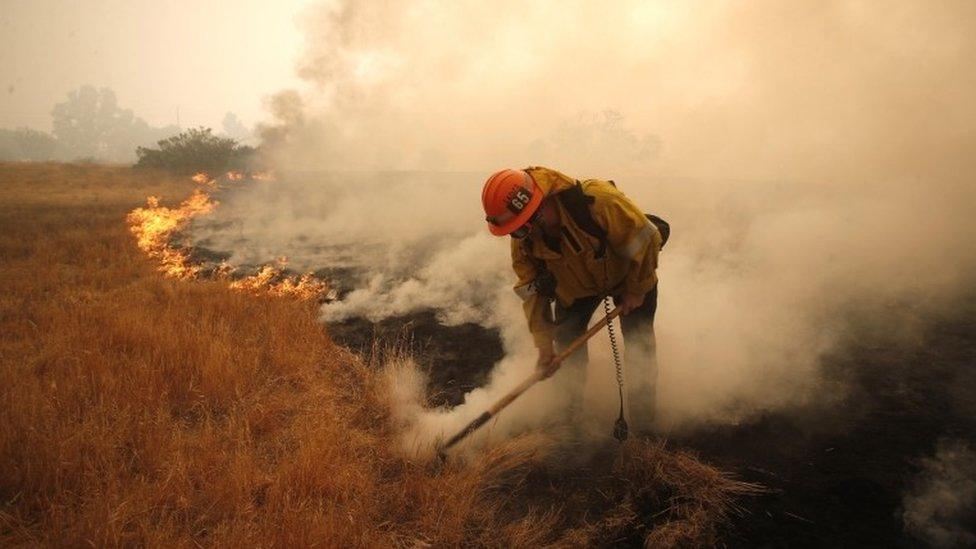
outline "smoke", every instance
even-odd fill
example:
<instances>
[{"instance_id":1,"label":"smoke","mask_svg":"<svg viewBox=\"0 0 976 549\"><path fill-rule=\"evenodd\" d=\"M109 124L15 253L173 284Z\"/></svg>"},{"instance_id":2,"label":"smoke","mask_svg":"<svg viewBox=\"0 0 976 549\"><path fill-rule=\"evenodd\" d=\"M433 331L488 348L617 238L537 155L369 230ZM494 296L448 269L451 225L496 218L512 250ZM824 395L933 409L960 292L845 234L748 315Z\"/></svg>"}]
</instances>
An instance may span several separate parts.
<instances>
[{"instance_id":1,"label":"smoke","mask_svg":"<svg viewBox=\"0 0 976 549\"><path fill-rule=\"evenodd\" d=\"M976 533L970 530L976 523L976 454L962 441L940 440L935 457L922 459L922 470L903 500L904 511L902 516L906 532L936 547L955 547L970 546L976 542Z\"/></svg>"},{"instance_id":2,"label":"smoke","mask_svg":"<svg viewBox=\"0 0 976 549\"><path fill-rule=\"evenodd\" d=\"M947 306L972 284L976 255L972 244L976 135L975 3L787 2L722 3L452 2L390 0L381 2L336 1L310 9L303 23L309 41L299 69L306 88L284 92L268 100L272 120L262 127L266 153L287 175L283 181L225 197L217 215L195 227L198 244L232 252L245 264L288 254L294 268L339 273L355 288L340 301L322 307L324 322L360 315L373 320L433 306L447 323L472 321L500 329L508 356L494 369L489 386L474 391L454 411L415 411L413 423L429 433L463 424L531 371L534 357L509 272L508 241L488 236L477 197L486 174L505 166L548 165L579 178L611 178L643 208L671 221L674 236L661 256L658 334L661 422L737 421L759 411L795 406L841 394L842 389L820 375L819 358L835 346L854 312L867 312L894 335L907 329L894 310L918 313ZM502 435L542 421L550 403L563 398L553 384L541 384L492 426ZM587 403L597 414L611 416L613 384L603 339L593 342Z\"/></svg>"},{"instance_id":3,"label":"smoke","mask_svg":"<svg viewBox=\"0 0 976 549\"><path fill-rule=\"evenodd\" d=\"M689 220L688 225L676 224L674 241L662 255L661 306L658 323L664 414L675 419L738 420L755 411L797 405L841 396L840 389L818 375L821 356L832 349L849 327L853 313L868 313L877 327L897 336L912 326L892 311L907 310L919 315L952 305L955 296L966 290L974 272L974 256L961 234L972 226L961 193L938 196L916 189L866 184L859 187L821 186L814 189L744 187L740 193L721 194L690 210L675 203L676 218Z\"/></svg>"},{"instance_id":4,"label":"smoke","mask_svg":"<svg viewBox=\"0 0 976 549\"><path fill-rule=\"evenodd\" d=\"M299 71L309 88L302 95L291 90L272 100L278 121L267 126L284 164L292 167L492 170L504 165L551 164L582 176L645 167L670 175L801 180L960 175L955 168L972 146L974 70L969 62L975 7L967 1L945 2L932 6L900 1L881 7L859 2L772 2L738 3L618 2L611 6L586 2L450 2L391 0L383 2L344 1L323 3L303 21L309 41ZM632 166L620 161L621 134L652 143ZM573 123L608 108L619 112L613 132L603 124ZM564 129L583 130L573 139ZM532 147L540 141L559 146Z\"/></svg>"}]
</instances>

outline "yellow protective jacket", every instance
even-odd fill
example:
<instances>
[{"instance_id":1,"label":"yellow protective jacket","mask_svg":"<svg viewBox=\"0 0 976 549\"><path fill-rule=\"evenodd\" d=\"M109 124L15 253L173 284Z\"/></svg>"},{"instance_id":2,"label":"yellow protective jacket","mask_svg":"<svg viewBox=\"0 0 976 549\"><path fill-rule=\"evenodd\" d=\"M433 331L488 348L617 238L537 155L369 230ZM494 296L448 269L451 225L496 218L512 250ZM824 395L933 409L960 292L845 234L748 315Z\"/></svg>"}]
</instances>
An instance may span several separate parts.
<instances>
[{"instance_id":1,"label":"yellow protective jacket","mask_svg":"<svg viewBox=\"0 0 976 549\"><path fill-rule=\"evenodd\" d=\"M553 326L548 316L549 300L536 293L535 282L542 262L556 279L556 298L560 304L569 307L578 297L616 295L622 292L644 295L657 283L656 269L662 238L657 228L633 202L608 181L591 179L581 182L584 193L595 200L589 207L594 221L606 230L606 249L602 257L597 257L601 244L598 239L579 227L559 200L555 200L561 225L560 252L554 251L544 242L540 231L534 231L525 239L511 239L513 269L518 277L514 292L523 300L523 306L536 347L551 345ZM578 182L555 170L542 167L531 167L526 169L548 198L573 186Z\"/></svg>"}]
</instances>

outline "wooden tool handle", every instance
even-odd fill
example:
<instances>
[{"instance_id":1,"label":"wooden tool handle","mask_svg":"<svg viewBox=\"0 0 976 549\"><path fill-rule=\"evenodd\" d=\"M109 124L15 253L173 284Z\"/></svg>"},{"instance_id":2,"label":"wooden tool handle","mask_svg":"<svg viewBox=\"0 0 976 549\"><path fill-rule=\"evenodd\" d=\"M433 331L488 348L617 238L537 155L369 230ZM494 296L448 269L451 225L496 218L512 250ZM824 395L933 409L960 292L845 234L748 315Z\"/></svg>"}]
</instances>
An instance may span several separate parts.
<instances>
[{"instance_id":1,"label":"wooden tool handle","mask_svg":"<svg viewBox=\"0 0 976 549\"><path fill-rule=\"evenodd\" d=\"M537 369L528 378L497 401L485 412L480 415L447 441L440 449L441 453L461 440L492 418L536 383L541 380L546 372ZM553 373L560 367L562 362L620 314L620 307L618 306L554 357L551 364Z\"/></svg>"}]
</instances>

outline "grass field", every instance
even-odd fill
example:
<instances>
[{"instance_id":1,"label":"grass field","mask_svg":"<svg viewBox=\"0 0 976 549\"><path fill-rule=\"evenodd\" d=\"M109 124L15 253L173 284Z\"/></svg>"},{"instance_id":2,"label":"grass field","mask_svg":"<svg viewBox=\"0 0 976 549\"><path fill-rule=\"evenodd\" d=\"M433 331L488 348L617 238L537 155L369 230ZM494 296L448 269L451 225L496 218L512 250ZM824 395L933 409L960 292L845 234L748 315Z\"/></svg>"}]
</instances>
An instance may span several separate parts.
<instances>
[{"instance_id":1,"label":"grass field","mask_svg":"<svg viewBox=\"0 0 976 549\"><path fill-rule=\"evenodd\" d=\"M173 204L192 192L192 181L123 167L0 163L0 545L305 546L519 546L596 544L616 541L664 545L712 543L733 507L732 493L749 490L687 454L670 452L658 443L630 443L612 469L592 484L552 484L545 490L528 489L541 472L554 477L537 436L515 439L438 470L398 454L384 372L334 345L315 317L315 305L287 298L254 296L229 290L225 282L165 279L137 248L124 222L126 213L154 194ZM608 497L585 513L567 507L574 494L598 491Z\"/></svg>"}]
</instances>

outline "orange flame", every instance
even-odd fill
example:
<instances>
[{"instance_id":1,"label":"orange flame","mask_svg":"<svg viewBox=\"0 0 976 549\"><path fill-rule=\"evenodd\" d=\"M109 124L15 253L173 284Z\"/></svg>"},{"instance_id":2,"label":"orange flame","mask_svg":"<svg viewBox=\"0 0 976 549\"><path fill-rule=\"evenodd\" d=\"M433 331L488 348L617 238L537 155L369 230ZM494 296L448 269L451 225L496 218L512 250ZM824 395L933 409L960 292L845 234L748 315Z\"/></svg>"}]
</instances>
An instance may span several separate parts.
<instances>
[{"instance_id":1,"label":"orange flame","mask_svg":"<svg viewBox=\"0 0 976 549\"><path fill-rule=\"evenodd\" d=\"M229 283L232 289L254 294L260 294L264 293L275 296L284 296L293 297L304 300L317 299L326 295L329 289L327 284L310 273L299 276L287 276L279 269L265 264L257 274Z\"/></svg>"},{"instance_id":2,"label":"orange flame","mask_svg":"<svg viewBox=\"0 0 976 549\"><path fill-rule=\"evenodd\" d=\"M211 200L208 194L197 188L178 208L169 208L159 205L159 199L153 195L148 198L146 207L133 210L127 217L130 230L136 237L138 247L150 257L159 260L159 270L168 276L181 279L190 279L196 277L200 267L190 264L187 252L173 246L172 237L184 228L193 217L210 212L218 204Z\"/></svg>"},{"instance_id":3,"label":"orange flame","mask_svg":"<svg viewBox=\"0 0 976 549\"><path fill-rule=\"evenodd\" d=\"M202 266L192 263L188 250L176 246L173 241L175 236L184 229L194 217L210 213L219 203L211 199L207 191L198 188L176 208L169 208L159 205L159 198L152 196L148 197L146 207L137 208L128 214L127 221L131 232L135 235L138 247L151 258L159 261L159 269L166 276L186 280L198 278ZM260 268L257 274L231 281L228 286L235 290L255 294L292 297L304 300L321 299L330 295L327 283L310 273L299 276L285 274L280 268L266 265ZM230 279L237 268L232 265L222 262L213 272L214 277L220 279ZM198 173L191 179L200 184L216 188L216 181L204 173ZM244 179L244 173L228 171L227 180L239 181ZM273 176L265 174L252 174L252 179L272 180ZM288 263L287 257L281 256L276 261L282 267Z\"/></svg>"}]
</instances>

